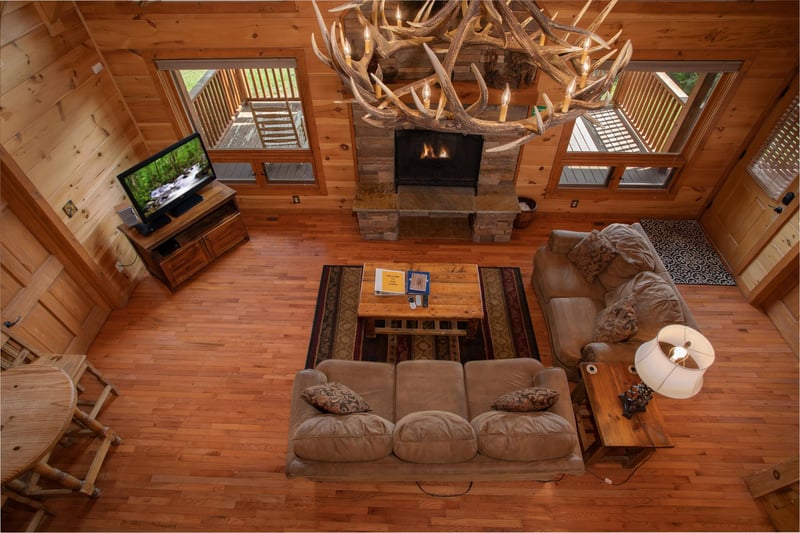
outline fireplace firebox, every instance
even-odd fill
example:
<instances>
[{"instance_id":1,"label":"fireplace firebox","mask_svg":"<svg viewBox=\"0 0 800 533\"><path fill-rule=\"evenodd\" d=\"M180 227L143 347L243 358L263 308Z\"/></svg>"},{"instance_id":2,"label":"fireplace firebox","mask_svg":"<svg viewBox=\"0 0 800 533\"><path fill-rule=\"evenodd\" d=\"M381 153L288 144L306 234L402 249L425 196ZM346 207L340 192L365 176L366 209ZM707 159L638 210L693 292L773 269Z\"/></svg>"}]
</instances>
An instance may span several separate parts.
<instances>
[{"instance_id":1,"label":"fireplace firebox","mask_svg":"<svg viewBox=\"0 0 800 533\"><path fill-rule=\"evenodd\" d=\"M446 186L453 187L472 187L477 195L478 183L484 139L478 135L440 132L410 129L410 130L395 130L395 189L402 185Z\"/></svg>"}]
</instances>

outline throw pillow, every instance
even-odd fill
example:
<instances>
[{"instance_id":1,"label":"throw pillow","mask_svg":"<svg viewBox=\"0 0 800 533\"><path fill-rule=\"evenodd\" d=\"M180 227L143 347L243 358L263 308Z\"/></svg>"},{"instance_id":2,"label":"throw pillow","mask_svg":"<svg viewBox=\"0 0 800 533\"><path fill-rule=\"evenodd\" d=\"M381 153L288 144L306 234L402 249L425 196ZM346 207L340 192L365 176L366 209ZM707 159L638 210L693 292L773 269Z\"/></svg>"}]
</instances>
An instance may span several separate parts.
<instances>
[{"instance_id":1,"label":"throw pillow","mask_svg":"<svg viewBox=\"0 0 800 533\"><path fill-rule=\"evenodd\" d=\"M371 409L369 403L356 393L349 388L342 384L337 382L329 382L329 383L311 386L304 389L301 396L306 401L315 407L321 410L329 413L342 415L370 411Z\"/></svg>"},{"instance_id":2,"label":"throw pillow","mask_svg":"<svg viewBox=\"0 0 800 533\"><path fill-rule=\"evenodd\" d=\"M611 343L624 341L637 333L637 317L634 297L629 296L603 309L597 316L593 340L595 342L600 342Z\"/></svg>"},{"instance_id":3,"label":"throw pillow","mask_svg":"<svg viewBox=\"0 0 800 533\"><path fill-rule=\"evenodd\" d=\"M637 317L637 339L649 340L653 338L663 326L674 324L684 324L685 320L680 297L669 283L660 275L654 272L646 271L638 274L632 279L620 286L613 295L616 302L631 296L635 301Z\"/></svg>"},{"instance_id":4,"label":"throw pillow","mask_svg":"<svg viewBox=\"0 0 800 533\"><path fill-rule=\"evenodd\" d=\"M615 257L617 252L611 242L602 234L596 230L592 230L592 232L575 245L568 255L569 260L576 266L586 280L591 283L611 262Z\"/></svg>"},{"instance_id":5,"label":"throw pillow","mask_svg":"<svg viewBox=\"0 0 800 533\"><path fill-rule=\"evenodd\" d=\"M655 259L648 239L630 225L615 223L603 229L600 233L606 237L617 252L616 257L598 276L600 282L607 291L611 291L640 272L655 270Z\"/></svg>"},{"instance_id":6,"label":"throw pillow","mask_svg":"<svg viewBox=\"0 0 800 533\"><path fill-rule=\"evenodd\" d=\"M540 387L530 387L513 391L500 396L491 406L493 410L498 410L516 412L522 412L539 411L547 409L556 403L560 396L559 392L548 388Z\"/></svg>"}]
</instances>

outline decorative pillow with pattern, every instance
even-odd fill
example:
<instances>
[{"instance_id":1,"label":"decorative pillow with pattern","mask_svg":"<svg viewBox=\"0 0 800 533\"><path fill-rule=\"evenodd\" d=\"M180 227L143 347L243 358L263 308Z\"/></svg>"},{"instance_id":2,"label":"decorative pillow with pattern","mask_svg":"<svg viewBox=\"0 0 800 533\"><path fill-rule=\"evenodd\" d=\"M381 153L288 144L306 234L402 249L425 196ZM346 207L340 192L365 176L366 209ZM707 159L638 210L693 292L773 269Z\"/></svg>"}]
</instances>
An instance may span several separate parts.
<instances>
[{"instance_id":1,"label":"decorative pillow with pattern","mask_svg":"<svg viewBox=\"0 0 800 533\"><path fill-rule=\"evenodd\" d=\"M590 234L585 237L577 244L573 248L568 254L568 258L579 270L585 279L591 283L613 260L617 253L611 241L597 230L593 230Z\"/></svg>"},{"instance_id":2,"label":"decorative pillow with pattern","mask_svg":"<svg viewBox=\"0 0 800 533\"><path fill-rule=\"evenodd\" d=\"M637 323L637 317L635 301L632 296L628 296L603 309L597 316L593 340L595 342L600 342L611 343L624 341L636 334L638 330Z\"/></svg>"},{"instance_id":3,"label":"decorative pillow with pattern","mask_svg":"<svg viewBox=\"0 0 800 533\"><path fill-rule=\"evenodd\" d=\"M371 410L369 403L356 393L349 388L342 384L337 382L328 382L330 383L310 386L304 389L301 396L306 401L315 407L321 410L329 413L342 415L347 414L366 412Z\"/></svg>"},{"instance_id":4,"label":"decorative pillow with pattern","mask_svg":"<svg viewBox=\"0 0 800 533\"><path fill-rule=\"evenodd\" d=\"M513 391L500 396L491 406L493 410L498 410L516 412L522 412L541 411L547 409L556 403L560 396L558 391L543 387L530 387Z\"/></svg>"}]
</instances>

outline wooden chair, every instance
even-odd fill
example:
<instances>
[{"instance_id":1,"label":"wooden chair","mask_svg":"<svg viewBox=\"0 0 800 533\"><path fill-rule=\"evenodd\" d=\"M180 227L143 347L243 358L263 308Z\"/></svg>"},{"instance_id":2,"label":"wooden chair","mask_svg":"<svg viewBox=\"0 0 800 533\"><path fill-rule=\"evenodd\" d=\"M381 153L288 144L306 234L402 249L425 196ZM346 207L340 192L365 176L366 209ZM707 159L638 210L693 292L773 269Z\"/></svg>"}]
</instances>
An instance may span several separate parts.
<instances>
[{"instance_id":1,"label":"wooden chair","mask_svg":"<svg viewBox=\"0 0 800 533\"><path fill-rule=\"evenodd\" d=\"M264 148L279 149L299 149L309 147L300 103L288 100L250 99L249 103L258 134Z\"/></svg>"},{"instance_id":2,"label":"wooden chair","mask_svg":"<svg viewBox=\"0 0 800 533\"><path fill-rule=\"evenodd\" d=\"M91 407L89 414L77 408L70 427L61 440L61 444L66 447L71 446L73 436L84 435L100 438L100 444L95 451L88 472L82 481L62 472L60 477L71 478L70 486L55 488L47 488L40 486L40 475L32 471L6 484L6 488L11 489L11 493L34 496L69 493L77 490L92 497L98 497L100 492L94 484L106 455L111 445L118 445L122 441L114 431L100 423L96 418L111 394L119 395L118 389L106 379L88 360L85 354L47 354L38 352L10 332L6 327L2 329L2 369L5 370L26 364L51 366L61 370L70 377L78 396L78 405ZM101 387L100 393L94 398L86 398L84 392L86 388L81 384L81 380L87 373L93 377ZM50 458L52 450L40 462L46 464ZM57 473L61 472L53 469Z\"/></svg>"},{"instance_id":3,"label":"wooden chair","mask_svg":"<svg viewBox=\"0 0 800 533\"><path fill-rule=\"evenodd\" d=\"M54 515L54 513L45 506L42 502L17 493L5 487L2 487L2 495L0 507L11 512L18 511L22 512L23 509L16 508L10 511L6 504L9 502L16 502L21 507L25 507L24 512L33 512L33 516L31 516L24 531L29 532L37 531L38 527L45 515Z\"/></svg>"},{"instance_id":4,"label":"wooden chair","mask_svg":"<svg viewBox=\"0 0 800 533\"><path fill-rule=\"evenodd\" d=\"M86 354L47 354L38 352L10 332L7 328L3 327L2 332L2 371L23 364L49 364L65 371L70 377L75 385L79 395L79 405L91 407L91 411L87 414L92 418L96 418L111 394L119 395L118 389L106 379L88 360ZM99 383L102 389L97 398L89 399L80 396L87 388L80 383L87 372ZM71 433L88 433L85 428Z\"/></svg>"}]
</instances>

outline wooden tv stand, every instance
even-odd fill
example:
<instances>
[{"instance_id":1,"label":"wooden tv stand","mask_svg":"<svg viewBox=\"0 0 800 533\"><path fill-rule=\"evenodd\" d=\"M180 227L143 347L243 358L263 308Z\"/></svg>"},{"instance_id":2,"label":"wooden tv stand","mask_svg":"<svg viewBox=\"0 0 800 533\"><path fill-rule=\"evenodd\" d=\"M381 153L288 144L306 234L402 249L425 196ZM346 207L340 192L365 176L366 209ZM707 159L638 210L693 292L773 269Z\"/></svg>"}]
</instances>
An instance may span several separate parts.
<instances>
[{"instance_id":1,"label":"wooden tv stand","mask_svg":"<svg viewBox=\"0 0 800 533\"><path fill-rule=\"evenodd\" d=\"M178 217L172 218L170 223L145 236L140 234L134 227L128 227L123 224L118 227L127 237L151 274L167 285L172 291L234 246L249 240L249 235L240 212L234 190L215 180L198 193L203 197L203 201Z\"/></svg>"}]
</instances>

